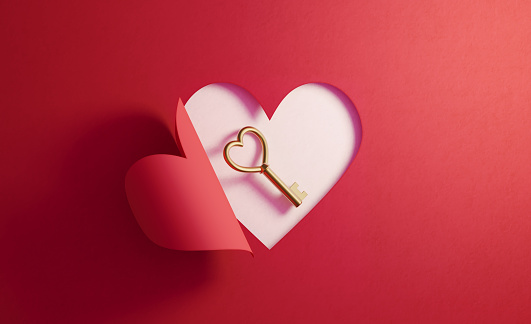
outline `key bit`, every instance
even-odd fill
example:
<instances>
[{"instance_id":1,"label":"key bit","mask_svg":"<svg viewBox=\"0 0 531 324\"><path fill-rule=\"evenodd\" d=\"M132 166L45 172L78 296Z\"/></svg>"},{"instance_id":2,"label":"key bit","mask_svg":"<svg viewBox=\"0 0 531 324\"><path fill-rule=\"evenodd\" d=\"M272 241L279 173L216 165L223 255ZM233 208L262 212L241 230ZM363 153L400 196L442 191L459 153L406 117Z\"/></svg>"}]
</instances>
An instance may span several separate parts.
<instances>
[{"instance_id":1,"label":"key bit","mask_svg":"<svg viewBox=\"0 0 531 324\"><path fill-rule=\"evenodd\" d=\"M298 182L294 182L289 188L294 194L302 200L307 196L307 193L305 191L301 192L298 190L298 186L300 186L296 183Z\"/></svg>"}]
</instances>

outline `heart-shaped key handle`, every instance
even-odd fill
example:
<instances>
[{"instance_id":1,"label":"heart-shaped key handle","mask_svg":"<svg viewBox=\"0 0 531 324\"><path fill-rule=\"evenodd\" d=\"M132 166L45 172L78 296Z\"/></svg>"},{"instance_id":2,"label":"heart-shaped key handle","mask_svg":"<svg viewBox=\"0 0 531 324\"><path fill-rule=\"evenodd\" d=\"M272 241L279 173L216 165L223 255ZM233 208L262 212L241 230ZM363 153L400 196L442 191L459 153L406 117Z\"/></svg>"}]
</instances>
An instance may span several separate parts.
<instances>
[{"instance_id":1,"label":"heart-shaped key handle","mask_svg":"<svg viewBox=\"0 0 531 324\"><path fill-rule=\"evenodd\" d=\"M268 149L267 142L263 134L258 129L248 126L241 129L238 133L236 141L232 141L226 144L223 153L225 160L230 167L237 171L248 173L252 173L257 172L265 174L268 179L297 207L301 204L303 199L307 196L307 192L300 192L298 189L298 185L295 181L292 186L288 187L269 167L268 162ZM262 145L262 165L258 167L243 167L233 161L230 157L229 152L232 147L236 146L243 147L243 136L248 132L252 133L258 137Z\"/></svg>"},{"instance_id":2,"label":"heart-shaped key handle","mask_svg":"<svg viewBox=\"0 0 531 324\"><path fill-rule=\"evenodd\" d=\"M263 134L257 129L248 125L240 130L237 136L237 140L230 142L225 146L223 154L225 160L229 166L238 171L247 173L262 172L263 170L263 165L267 165L268 161L268 147L267 142ZM262 166L252 167L245 167L238 164L234 162L231 158L229 154L230 149L235 146L243 147L243 138L246 133L251 133L257 136L260 141L262 145Z\"/></svg>"}]
</instances>

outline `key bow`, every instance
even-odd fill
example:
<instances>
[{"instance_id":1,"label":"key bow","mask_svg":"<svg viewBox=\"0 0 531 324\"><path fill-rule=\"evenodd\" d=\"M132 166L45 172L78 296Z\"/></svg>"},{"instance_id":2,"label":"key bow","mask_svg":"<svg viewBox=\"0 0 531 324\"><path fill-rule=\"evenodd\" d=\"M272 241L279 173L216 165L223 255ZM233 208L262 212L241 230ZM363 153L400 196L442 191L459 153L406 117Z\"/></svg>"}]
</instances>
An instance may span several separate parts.
<instances>
[{"instance_id":1,"label":"key bow","mask_svg":"<svg viewBox=\"0 0 531 324\"><path fill-rule=\"evenodd\" d=\"M248 126L243 128L239 131L237 136L237 140L229 142L224 148L223 156L228 165L232 168L237 171L248 173L253 173L257 172L262 173L264 166L267 166L268 160L268 149L267 142L263 134L257 129L251 126ZM235 146L243 147L243 138L246 133L251 133L255 135L260 141L262 145L262 165L254 167L245 167L238 164L232 160L229 154L230 149Z\"/></svg>"}]
</instances>

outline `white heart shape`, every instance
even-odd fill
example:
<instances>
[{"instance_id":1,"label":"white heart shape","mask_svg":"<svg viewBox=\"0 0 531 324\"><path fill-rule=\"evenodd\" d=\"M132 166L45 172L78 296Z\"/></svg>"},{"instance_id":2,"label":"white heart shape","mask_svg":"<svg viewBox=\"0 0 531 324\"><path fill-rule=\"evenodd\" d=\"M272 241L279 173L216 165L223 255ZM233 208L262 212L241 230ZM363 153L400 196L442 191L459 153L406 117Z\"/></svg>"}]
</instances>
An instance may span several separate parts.
<instances>
[{"instance_id":1,"label":"white heart shape","mask_svg":"<svg viewBox=\"0 0 531 324\"><path fill-rule=\"evenodd\" d=\"M218 83L206 86L197 91L186 103L186 110L238 220L266 246L270 249L292 229L322 199L341 177L353 160L361 144L361 125L358 113L350 99L338 89L328 84L314 83L303 85L290 92L283 100L270 120L254 97L244 89L232 84ZM308 195L297 209L265 176L258 173L242 173L234 170L224 161L223 152L224 145L236 139L237 131L246 126L254 126L264 134L269 146L269 166L289 187L294 182L298 182L300 191L306 191ZM260 166L261 148L255 136L244 136L244 149L231 149L231 158L242 166Z\"/></svg>"}]
</instances>

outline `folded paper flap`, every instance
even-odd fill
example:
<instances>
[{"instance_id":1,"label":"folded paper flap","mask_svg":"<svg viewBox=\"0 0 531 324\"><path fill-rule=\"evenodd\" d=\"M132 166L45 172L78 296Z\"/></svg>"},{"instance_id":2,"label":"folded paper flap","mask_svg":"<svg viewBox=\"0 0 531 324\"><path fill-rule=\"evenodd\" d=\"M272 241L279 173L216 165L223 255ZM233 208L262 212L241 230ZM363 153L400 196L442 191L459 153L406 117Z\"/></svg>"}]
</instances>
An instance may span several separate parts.
<instances>
[{"instance_id":1,"label":"folded paper flap","mask_svg":"<svg viewBox=\"0 0 531 324\"><path fill-rule=\"evenodd\" d=\"M175 116L175 137L177 146L181 154L186 158L194 157L199 159L203 157L207 160L206 154L201 154L202 150L204 152L202 145L197 135L189 117L187 113L184 105L181 99L179 98Z\"/></svg>"},{"instance_id":2,"label":"folded paper flap","mask_svg":"<svg viewBox=\"0 0 531 324\"><path fill-rule=\"evenodd\" d=\"M175 117L177 138L176 143L186 158L165 154L151 155L136 162L129 170L126 176L126 192L130 205L139 224L147 236L158 245L177 250L242 250L252 252L228 201L181 101L179 100Z\"/></svg>"}]
</instances>

